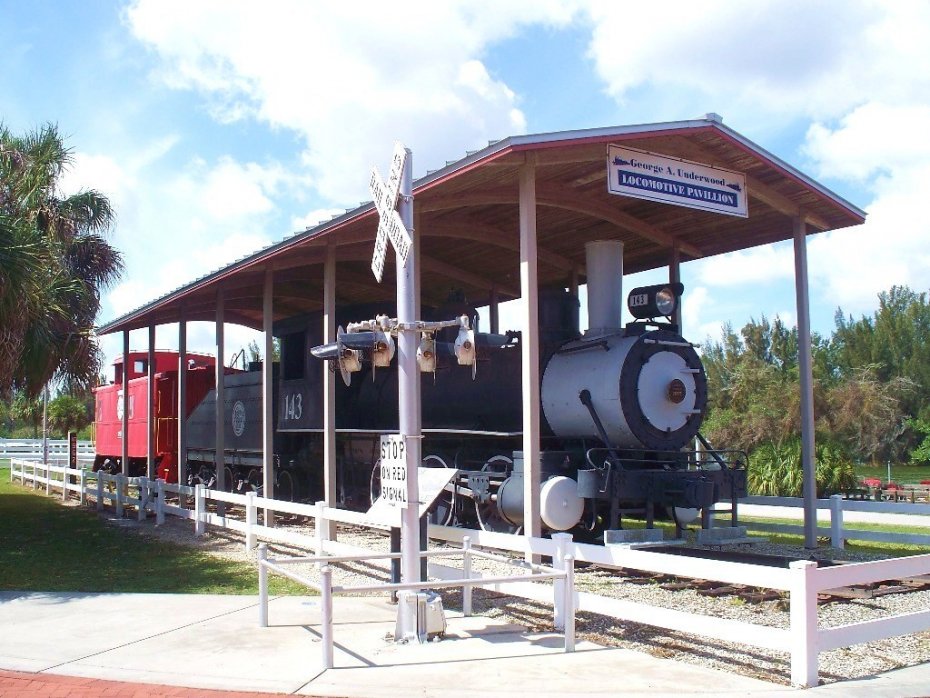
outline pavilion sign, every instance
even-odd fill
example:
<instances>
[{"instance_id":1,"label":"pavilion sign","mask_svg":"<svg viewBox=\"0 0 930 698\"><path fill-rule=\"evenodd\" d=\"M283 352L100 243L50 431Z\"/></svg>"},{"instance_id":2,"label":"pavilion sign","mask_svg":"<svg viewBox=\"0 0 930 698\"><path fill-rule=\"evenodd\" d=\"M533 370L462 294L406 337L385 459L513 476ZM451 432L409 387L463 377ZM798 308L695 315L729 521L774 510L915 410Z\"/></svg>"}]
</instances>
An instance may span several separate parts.
<instances>
[{"instance_id":1,"label":"pavilion sign","mask_svg":"<svg viewBox=\"0 0 930 698\"><path fill-rule=\"evenodd\" d=\"M626 147L610 145L608 149L608 191L612 193L741 217L748 217L747 194L745 176L741 173Z\"/></svg>"}]
</instances>

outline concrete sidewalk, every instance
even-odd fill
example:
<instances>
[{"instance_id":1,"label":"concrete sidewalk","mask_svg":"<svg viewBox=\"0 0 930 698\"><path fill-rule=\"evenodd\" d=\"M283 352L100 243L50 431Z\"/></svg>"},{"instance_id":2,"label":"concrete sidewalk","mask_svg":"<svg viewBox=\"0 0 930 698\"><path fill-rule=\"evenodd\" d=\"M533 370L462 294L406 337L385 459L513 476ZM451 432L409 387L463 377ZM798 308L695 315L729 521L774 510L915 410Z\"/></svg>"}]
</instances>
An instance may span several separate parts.
<instances>
[{"instance_id":1,"label":"concrete sidewalk","mask_svg":"<svg viewBox=\"0 0 930 698\"><path fill-rule=\"evenodd\" d=\"M784 695L794 692L787 687L621 649L607 649L582 641L571 655L562 652L562 636L550 633L528 633L524 628L481 617L466 618L448 611L449 629L445 640L425 645L397 645L384 639L394 628L395 608L381 599L337 597L334 602L335 669L322 670L317 597L277 597L270 602L269 627L260 629L255 596L43 593L0 593L0 669L204 689L275 692L319 696L440 696L444 698L498 696L583 696ZM812 690L843 695L898 696L930 693L930 671L919 667L861 681L825 686Z\"/></svg>"}]
</instances>

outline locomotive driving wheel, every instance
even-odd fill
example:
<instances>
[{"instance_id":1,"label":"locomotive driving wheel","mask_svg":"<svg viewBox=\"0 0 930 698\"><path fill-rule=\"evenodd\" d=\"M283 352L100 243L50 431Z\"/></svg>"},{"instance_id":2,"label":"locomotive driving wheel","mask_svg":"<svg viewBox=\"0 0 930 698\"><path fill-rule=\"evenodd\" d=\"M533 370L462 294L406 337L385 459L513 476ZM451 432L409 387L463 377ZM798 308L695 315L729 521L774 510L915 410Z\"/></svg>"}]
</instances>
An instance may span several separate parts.
<instances>
[{"instance_id":1,"label":"locomotive driving wheel","mask_svg":"<svg viewBox=\"0 0 930 698\"><path fill-rule=\"evenodd\" d=\"M275 487L275 498L284 501L296 501L297 493L297 484L294 474L286 470L278 471L277 480Z\"/></svg>"},{"instance_id":2,"label":"locomotive driving wheel","mask_svg":"<svg viewBox=\"0 0 930 698\"><path fill-rule=\"evenodd\" d=\"M478 520L481 529L491 532L508 533L517 533L521 527L513 524L503 517L499 510L496 493L484 502L475 500L475 507ZM482 472L504 475L508 474L512 468L513 460L504 455L495 455L488 459L481 468Z\"/></svg>"}]
</instances>

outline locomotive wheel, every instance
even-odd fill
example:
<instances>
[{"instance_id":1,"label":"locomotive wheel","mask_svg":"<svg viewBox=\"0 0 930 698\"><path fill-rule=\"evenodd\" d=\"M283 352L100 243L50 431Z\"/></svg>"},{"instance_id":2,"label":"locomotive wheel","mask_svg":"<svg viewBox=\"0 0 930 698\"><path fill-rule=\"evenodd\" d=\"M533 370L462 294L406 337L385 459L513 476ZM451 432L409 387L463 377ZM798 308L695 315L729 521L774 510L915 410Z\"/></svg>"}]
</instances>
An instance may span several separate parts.
<instances>
[{"instance_id":1,"label":"locomotive wheel","mask_svg":"<svg viewBox=\"0 0 930 698\"><path fill-rule=\"evenodd\" d=\"M496 498L485 502L474 501L478 520L481 530L504 533L515 533L521 528L503 518L499 511ZM513 463L512 459L506 456L498 454L491 457L483 465L480 471L502 475L509 475L512 469Z\"/></svg>"},{"instance_id":2,"label":"locomotive wheel","mask_svg":"<svg viewBox=\"0 0 930 698\"><path fill-rule=\"evenodd\" d=\"M224 491L229 492L237 492L235 474L230 466L224 466Z\"/></svg>"},{"instance_id":3,"label":"locomotive wheel","mask_svg":"<svg viewBox=\"0 0 930 698\"><path fill-rule=\"evenodd\" d=\"M248 471L245 486L246 492L253 491L260 493L262 492L263 483L262 470L257 468L253 468Z\"/></svg>"},{"instance_id":4,"label":"locomotive wheel","mask_svg":"<svg viewBox=\"0 0 930 698\"><path fill-rule=\"evenodd\" d=\"M454 493L443 489L437 497L434 503L427 512L430 523L441 525L449 525L452 521L455 507L454 497ZM422 467L437 468L448 468L449 466L445 460L441 456L434 454L430 454L423 458L422 463Z\"/></svg>"},{"instance_id":5,"label":"locomotive wheel","mask_svg":"<svg viewBox=\"0 0 930 698\"><path fill-rule=\"evenodd\" d=\"M381 461L379 458L373 466L370 478L370 504L372 504L381 496L381 488L380 467Z\"/></svg>"},{"instance_id":6,"label":"locomotive wheel","mask_svg":"<svg viewBox=\"0 0 930 698\"><path fill-rule=\"evenodd\" d=\"M521 528L514 525L502 517L498 509L497 501L492 500L485 502L475 502L475 506L479 524L482 530L500 533L517 533Z\"/></svg>"},{"instance_id":7,"label":"locomotive wheel","mask_svg":"<svg viewBox=\"0 0 930 698\"><path fill-rule=\"evenodd\" d=\"M513 463L512 459L503 455L495 455L488 459L481 468L482 472L487 472L508 475L512 469Z\"/></svg>"},{"instance_id":8,"label":"locomotive wheel","mask_svg":"<svg viewBox=\"0 0 930 698\"><path fill-rule=\"evenodd\" d=\"M275 498L281 501L295 501L297 496L297 483L295 478L291 471L283 470L278 473L275 495Z\"/></svg>"}]
</instances>

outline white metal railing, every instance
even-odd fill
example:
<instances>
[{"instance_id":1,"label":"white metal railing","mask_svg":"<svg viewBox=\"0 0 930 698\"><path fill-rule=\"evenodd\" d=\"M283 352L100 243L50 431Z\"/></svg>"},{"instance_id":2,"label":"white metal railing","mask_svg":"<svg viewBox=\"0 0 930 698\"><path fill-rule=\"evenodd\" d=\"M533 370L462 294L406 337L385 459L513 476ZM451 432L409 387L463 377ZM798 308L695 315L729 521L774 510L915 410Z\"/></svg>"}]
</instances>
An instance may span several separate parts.
<instances>
[{"instance_id":1,"label":"white metal railing","mask_svg":"<svg viewBox=\"0 0 930 698\"><path fill-rule=\"evenodd\" d=\"M570 606L573 611L588 611L662 628L791 653L791 682L799 686L816 686L818 654L822 651L930 629L930 610L831 628L818 627L817 594L825 589L930 574L930 554L824 568L807 561L793 562L788 570L741 563L705 560L648 551L573 542L569 534L555 534L548 539L430 525L429 537L462 546L477 546L526 555L552 556L556 567L569 558L608 568L624 568L785 591L790 595L789 627L781 628L690 613L574 591ZM199 486L189 487L52 466L15 459L11 461L10 479L50 490L61 487L63 498L76 491L83 500L93 496L99 509L110 503L118 510L136 506L139 518L154 510L157 524L164 522L166 514L193 520L196 534L203 534L207 524L242 532L248 549L255 547L258 537L314 550L317 557L333 562L336 556L371 556L371 550L329 540L327 522L358 524L381 529L386 527L367 523L362 514L330 507L321 502L311 505L215 491ZM552 601L554 589L525 577L504 583L497 578L470 573L469 585L498 591L506 583L508 593L543 602ZM306 535L258 524L257 512L261 509L307 516L315 521L315 536ZM434 563L429 565L429 575L444 581L461 582L462 570ZM207 505L211 501L245 507L245 520L210 512ZM176 494L175 503L168 503L167 494ZM553 585L561 589L562 580L556 578ZM376 554L378 558L390 558L393 554ZM130 489L136 489L137 496L129 497Z\"/></svg>"},{"instance_id":2,"label":"white metal railing","mask_svg":"<svg viewBox=\"0 0 930 698\"><path fill-rule=\"evenodd\" d=\"M847 540L871 541L930 546L930 507L926 504L883 502L863 500L848 500L837 494L827 499L816 500L816 509L829 512L829 527L816 528L817 535L830 538L832 547L842 550ZM844 523L844 512L863 512L873 514L905 515L927 527L927 533L882 532L851 528ZM756 507L789 508L797 511L797 517L803 517L803 498L751 496L740 500L740 504ZM742 519L741 524L751 531L803 535L803 524L780 524L756 522ZM769 517L764 510L758 515Z\"/></svg>"},{"instance_id":3,"label":"white metal railing","mask_svg":"<svg viewBox=\"0 0 930 698\"><path fill-rule=\"evenodd\" d=\"M531 580L560 580L561 586L553 590L554 624L564 632L564 652L573 652L575 648L574 561L570 556L564 559L562 569L540 565L531 565L518 575L488 577L472 576L471 561L476 557L516 565L514 560L489 553L472 549L469 538L465 536L461 550L422 551L419 558L462 556L463 564L458 578L453 580L434 580L405 583L379 583L367 585L333 585L330 564L384 559L399 560L401 553L383 553L337 556L322 555L310 557L272 559L267 557L267 544L261 543L258 552L259 580L259 623L261 627L268 627L268 571L274 572L317 591L321 597L321 642L322 662L325 669L334 668L332 599L335 594L382 592L463 587L463 615L470 616L472 612L472 590L475 585L527 583ZM320 583L290 571L286 565L313 563L320 565Z\"/></svg>"}]
</instances>

